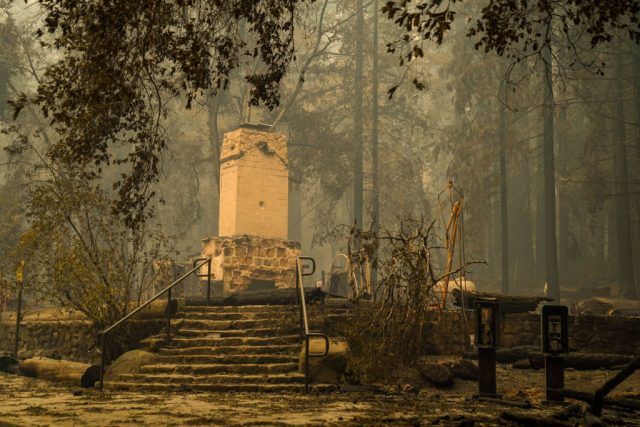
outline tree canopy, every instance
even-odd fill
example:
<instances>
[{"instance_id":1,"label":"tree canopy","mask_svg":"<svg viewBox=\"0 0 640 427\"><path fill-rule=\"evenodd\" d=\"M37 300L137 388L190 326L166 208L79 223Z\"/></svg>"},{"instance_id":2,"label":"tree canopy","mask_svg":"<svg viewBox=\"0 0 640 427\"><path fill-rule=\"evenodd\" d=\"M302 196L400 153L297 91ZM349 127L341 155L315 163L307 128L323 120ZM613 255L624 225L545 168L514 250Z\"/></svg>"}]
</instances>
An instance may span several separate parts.
<instances>
[{"instance_id":1,"label":"tree canopy","mask_svg":"<svg viewBox=\"0 0 640 427\"><path fill-rule=\"evenodd\" d=\"M119 199L114 208L132 226L144 219L147 203L154 195L149 186L157 180L166 139L163 121L166 117L166 102L172 97L185 96L187 109L206 90L226 89L231 74L245 58L257 58L260 64L244 77L251 86L250 103L254 105L262 103L271 108L279 104L278 88L294 56L294 11L307 0L244 0L222 1L180 0L102 1L39 0L45 16L43 28L37 31L41 42L61 53L58 61L48 68L34 98L21 97L13 102L16 114L29 102L36 103L54 127L59 137L48 153L54 162L81 165L87 178L99 177L104 166L128 164L129 168L113 186L118 189Z\"/></svg>"},{"instance_id":2,"label":"tree canopy","mask_svg":"<svg viewBox=\"0 0 640 427\"><path fill-rule=\"evenodd\" d=\"M550 45L553 31L560 35L562 47L570 52L570 65L577 63L588 66L594 65L601 71L588 54L589 50L612 40L616 34L625 34L636 43L640 43L640 1L636 0L486 0L477 4L462 0L452 0L445 2L441 0L388 0L383 8L383 13L398 26L404 29L405 34L401 40L388 45L389 51L401 53L400 63L424 56L421 43L426 40L441 44L459 15L465 20L466 36L475 40L475 48L510 58L518 63L531 56L542 58L544 49ZM480 6L479 13L466 17L462 10L465 4Z\"/></svg>"}]
</instances>

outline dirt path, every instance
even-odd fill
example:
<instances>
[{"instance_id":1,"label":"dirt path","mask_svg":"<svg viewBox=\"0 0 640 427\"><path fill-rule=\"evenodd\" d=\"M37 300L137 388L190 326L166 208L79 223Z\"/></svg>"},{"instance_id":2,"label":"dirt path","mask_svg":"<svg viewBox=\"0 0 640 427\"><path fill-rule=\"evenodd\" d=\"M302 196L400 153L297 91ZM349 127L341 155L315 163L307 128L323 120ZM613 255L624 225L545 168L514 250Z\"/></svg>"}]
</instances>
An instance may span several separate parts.
<instances>
[{"instance_id":1,"label":"dirt path","mask_svg":"<svg viewBox=\"0 0 640 427\"><path fill-rule=\"evenodd\" d=\"M477 386L474 382L461 381L451 390L424 389L419 393L377 394L370 392L346 392L320 395L218 394L106 393L102 395L94 390L79 390L58 386L45 381L0 374L0 425L41 426L109 426L150 425L156 426L239 425L488 425L506 424L499 416L504 411L518 412L541 416L548 416L559 409L539 403L543 397L543 372L513 370L499 365L498 371L500 391L506 399L522 402L529 400L534 408L527 410L509 405L477 401L471 398ZM589 390L612 375L613 371L580 372L571 370L566 377L566 384L576 388ZM602 417L606 424L640 425L640 413L607 409ZM636 374L621 386L617 393L629 395L640 393L640 375Z\"/></svg>"}]
</instances>

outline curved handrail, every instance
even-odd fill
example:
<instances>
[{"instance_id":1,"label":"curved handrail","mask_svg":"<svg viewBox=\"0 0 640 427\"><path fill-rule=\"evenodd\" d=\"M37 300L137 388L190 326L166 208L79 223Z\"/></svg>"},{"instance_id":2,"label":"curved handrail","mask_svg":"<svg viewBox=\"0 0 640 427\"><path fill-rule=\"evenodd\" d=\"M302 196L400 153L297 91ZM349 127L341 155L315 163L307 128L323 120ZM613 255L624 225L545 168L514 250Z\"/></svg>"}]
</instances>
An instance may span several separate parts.
<instances>
[{"instance_id":1,"label":"curved handrail","mask_svg":"<svg viewBox=\"0 0 640 427\"><path fill-rule=\"evenodd\" d=\"M329 337L325 334L318 332L310 332L309 330L304 287L302 281L303 276L311 275L315 272L316 266L315 260L310 257L296 257L296 286L298 293L296 299L300 298L300 340L305 340L305 393L308 393L309 377L309 357L322 357L327 355L329 351L330 345ZM310 353L310 337L322 338L325 343L325 347L323 353ZM312 262L312 271L308 273L302 273L302 267L301 260L307 260Z\"/></svg>"},{"instance_id":2,"label":"curved handrail","mask_svg":"<svg viewBox=\"0 0 640 427\"><path fill-rule=\"evenodd\" d=\"M105 342L105 336L136 314L148 306L166 292L168 296L167 315L167 335L170 340L171 328L171 311L170 307L171 297L171 291L175 286L179 284L190 275L194 273L205 265L207 265L208 289L208 304L209 298L211 275L211 258L200 258L195 260L193 268L188 271L181 276L138 307L110 326L104 329L98 333L101 353L100 376L100 390L103 391L103 385L105 362L106 353ZM203 275L196 273L197 277L202 277ZM200 263L197 261L203 261Z\"/></svg>"}]
</instances>

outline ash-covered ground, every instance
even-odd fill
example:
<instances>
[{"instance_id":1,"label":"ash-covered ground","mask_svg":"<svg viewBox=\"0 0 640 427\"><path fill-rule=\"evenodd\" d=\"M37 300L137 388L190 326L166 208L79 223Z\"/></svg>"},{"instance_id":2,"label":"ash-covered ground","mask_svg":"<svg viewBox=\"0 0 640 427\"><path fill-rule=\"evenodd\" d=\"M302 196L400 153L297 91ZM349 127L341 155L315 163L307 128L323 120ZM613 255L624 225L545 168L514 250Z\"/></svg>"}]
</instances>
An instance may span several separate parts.
<instances>
[{"instance_id":1,"label":"ash-covered ground","mask_svg":"<svg viewBox=\"0 0 640 427\"><path fill-rule=\"evenodd\" d=\"M473 396L477 389L477 383L470 381L457 381L454 387L446 390L431 388L416 390L402 385L371 388L350 386L347 391L324 394L275 394L149 393L107 392L103 395L99 391L68 388L45 381L1 374L0 425L41 426L111 426L144 425L178 426L219 425L511 425L550 425L564 426L585 425L640 425L640 412L621 408L606 408L599 419L585 412L587 405L573 400L568 401L569 406L551 406L544 403L544 371L518 370L505 365L498 365L498 388L505 402L476 400ZM566 385L576 389L592 391L616 372L608 370L588 371L570 371L566 371ZM637 372L614 391L611 397L640 398L640 372Z\"/></svg>"}]
</instances>

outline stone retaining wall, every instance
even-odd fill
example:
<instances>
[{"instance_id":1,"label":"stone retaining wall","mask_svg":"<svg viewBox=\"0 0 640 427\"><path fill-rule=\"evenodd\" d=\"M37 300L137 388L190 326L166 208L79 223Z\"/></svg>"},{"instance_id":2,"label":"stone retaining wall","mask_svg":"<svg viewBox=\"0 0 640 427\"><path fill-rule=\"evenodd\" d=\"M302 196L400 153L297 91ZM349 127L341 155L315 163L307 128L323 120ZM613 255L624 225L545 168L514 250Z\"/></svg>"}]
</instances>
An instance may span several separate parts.
<instances>
[{"instance_id":1,"label":"stone retaining wall","mask_svg":"<svg viewBox=\"0 0 640 427\"><path fill-rule=\"evenodd\" d=\"M594 353L617 354L640 354L640 317L605 316L595 315L585 315L581 316L569 316L569 345L572 350ZM467 347L467 338L462 312L443 312L439 320L438 314L434 312L434 319L429 325L427 332L428 348L433 349L434 354L454 354L463 352ZM540 346L541 327L540 322L540 315L536 313L509 313L501 318L501 347L512 347L526 345ZM473 311L467 311L466 316L470 333L474 333Z\"/></svg>"},{"instance_id":2,"label":"stone retaining wall","mask_svg":"<svg viewBox=\"0 0 640 427\"><path fill-rule=\"evenodd\" d=\"M100 357L96 346L97 332L90 322L85 320L56 320L52 321L22 321L20 328L20 336L18 358L23 359L38 356L92 363L99 363ZM115 353L121 353L129 349L135 348L140 340L158 332L165 326L166 320L145 319L138 321L132 321L126 330L129 334L122 345L119 345ZM11 355L13 352L15 336L15 321L0 321L0 355Z\"/></svg>"}]
</instances>

